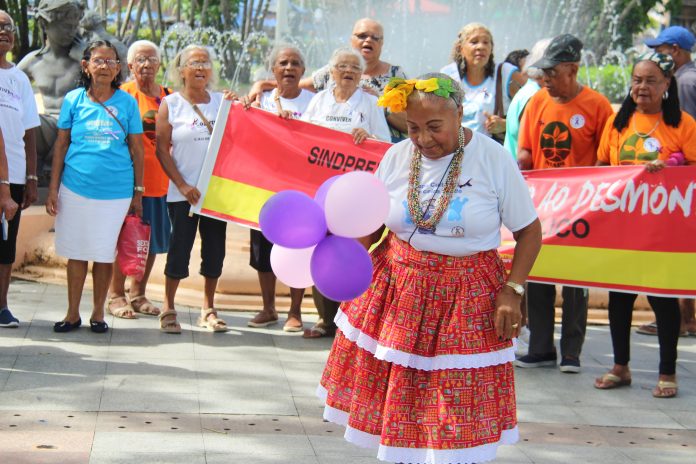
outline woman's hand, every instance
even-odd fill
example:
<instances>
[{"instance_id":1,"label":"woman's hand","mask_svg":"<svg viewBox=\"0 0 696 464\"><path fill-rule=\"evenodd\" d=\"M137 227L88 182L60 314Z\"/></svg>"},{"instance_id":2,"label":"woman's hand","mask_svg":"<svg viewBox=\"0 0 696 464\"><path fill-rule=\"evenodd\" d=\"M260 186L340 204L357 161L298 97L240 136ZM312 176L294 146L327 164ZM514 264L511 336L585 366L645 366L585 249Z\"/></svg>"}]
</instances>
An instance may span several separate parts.
<instances>
[{"instance_id":1,"label":"woman's hand","mask_svg":"<svg viewBox=\"0 0 696 464\"><path fill-rule=\"evenodd\" d=\"M55 217L58 211L57 207L58 191L54 189L49 189L49 190L45 206L48 214Z\"/></svg>"},{"instance_id":2,"label":"woman's hand","mask_svg":"<svg viewBox=\"0 0 696 464\"><path fill-rule=\"evenodd\" d=\"M11 197L9 193L6 195L2 195L2 198L0 200L0 212L4 214L6 220L9 221L13 219L19 208L19 206Z\"/></svg>"},{"instance_id":3,"label":"woman's hand","mask_svg":"<svg viewBox=\"0 0 696 464\"><path fill-rule=\"evenodd\" d=\"M492 134L498 134L506 132L506 119L499 116L494 115L484 112L486 119L484 126L487 131Z\"/></svg>"},{"instance_id":4,"label":"woman's hand","mask_svg":"<svg viewBox=\"0 0 696 464\"><path fill-rule=\"evenodd\" d=\"M278 110L277 114L278 114L279 117L287 120L294 119L294 115L292 111L288 110Z\"/></svg>"},{"instance_id":5,"label":"woman's hand","mask_svg":"<svg viewBox=\"0 0 696 464\"><path fill-rule=\"evenodd\" d=\"M494 322L497 336L501 338L507 340L519 335L521 319L522 319L521 306L521 296L516 294L509 286L504 286L497 295L495 304L496 308L494 315Z\"/></svg>"},{"instance_id":6,"label":"woman's hand","mask_svg":"<svg viewBox=\"0 0 696 464\"><path fill-rule=\"evenodd\" d=\"M25 185L25 189L21 208L25 209L32 205L36 201L38 197L37 186L37 181L33 180L27 180Z\"/></svg>"},{"instance_id":7,"label":"woman's hand","mask_svg":"<svg viewBox=\"0 0 696 464\"><path fill-rule=\"evenodd\" d=\"M666 167L666 163L661 160L657 159L653 161L645 164L645 168L648 172L652 173L655 173L660 171L664 168Z\"/></svg>"},{"instance_id":8,"label":"woman's hand","mask_svg":"<svg viewBox=\"0 0 696 464\"><path fill-rule=\"evenodd\" d=\"M239 98L237 94L232 90L224 90L223 93L223 99L228 100L239 100Z\"/></svg>"},{"instance_id":9,"label":"woman's hand","mask_svg":"<svg viewBox=\"0 0 696 464\"><path fill-rule=\"evenodd\" d=\"M130 213L135 215L138 217L142 217L143 210L142 203L142 196L143 196L142 192L134 192L129 209Z\"/></svg>"},{"instance_id":10,"label":"woman's hand","mask_svg":"<svg viewBox=\"0 0 696 464\"><path fill-rule=\"evenodd\" d=\"M361 128L355 128L350 132L353 136L354 142L356 145L361 143L367 139L368 137L369 139L369 134L365 129Z\"/></svg>"},{"instance_id":11,"label":"woman's hand","mask_svg":"<svg viewBox=\"0 0 696 464\"><path fill-rule=\"evenodd\" d=\"M260 107L260 102L259 98L253 99L248 96L244 96L239 99L239 100L245 110L249 109L251 107Z\"/></svg>"},{"instance_id":12,"label":"woman's hand","mask_svg":"<svg viewBox=\"0 0 696 464\"><path fill-rule=\"evenodd\" d=\"M178 187L179 192L183 195L192 206L197 204L199 200L201 195L199 190L195 187L185 183L182 186Z\"/></svg>"}]
</instances>

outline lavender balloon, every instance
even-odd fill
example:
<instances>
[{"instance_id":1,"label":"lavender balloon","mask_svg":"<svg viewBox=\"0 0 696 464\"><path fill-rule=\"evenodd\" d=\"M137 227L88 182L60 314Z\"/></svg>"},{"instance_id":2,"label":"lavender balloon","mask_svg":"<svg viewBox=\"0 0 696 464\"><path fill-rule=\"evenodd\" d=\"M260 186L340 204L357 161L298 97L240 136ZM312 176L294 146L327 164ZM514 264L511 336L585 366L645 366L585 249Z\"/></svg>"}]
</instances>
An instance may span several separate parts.
<instances>
[{"instance_id":1,"label":"lavender balloon","mask_svg":"<svg viewBox=\"0 0 696 464\"><path fill-rule=\"evenodd\" d=\"M331 185L327 192L324 207L326 222L329 230L332 234L345 237L356 238L366 236L377 230L386 220L389 213L390 203L390 198L386 188L380 179L368 172L355 171L343 175Z\"/></svg>"},{"instance_id":2,"label":"lavender balloon","mask_svg":"<svg viewBox=\"0 0 696 464\"><path fill-rule=\"evenodd\" d=\"M337 179L341 177L339 174L328 179L322 183L315 194L314 199L320 206L324 209L326 197L329 189Z\"/></svg>"},{"instance_id":3,"label":"lavender balloon","mask_svg":"<svg viewBox=\"0 0 696 464\"><path fill-rule=\"evenodd\" d=\"M259 213L259 224L264 235L271 242L287 248L310 248L318 243L327 235L327 228L323 210L312 198L301 192L289 190L277 193L267 200Z\"/></svg>"},{"instance_id":4,"label":"lavender balloon","mask_svg":"<svg viewBox=\"0 0 696 464\"><path fill-rule=\"evenodd\" d=\"M328 236L317 245L312 256L310 266L312 277L317 288L321 293L330 299L337 301L349 301L363 294L370 286L373 268L370 256L362 245L354 239L336 236Z\"/></svg>"}]
</instances>

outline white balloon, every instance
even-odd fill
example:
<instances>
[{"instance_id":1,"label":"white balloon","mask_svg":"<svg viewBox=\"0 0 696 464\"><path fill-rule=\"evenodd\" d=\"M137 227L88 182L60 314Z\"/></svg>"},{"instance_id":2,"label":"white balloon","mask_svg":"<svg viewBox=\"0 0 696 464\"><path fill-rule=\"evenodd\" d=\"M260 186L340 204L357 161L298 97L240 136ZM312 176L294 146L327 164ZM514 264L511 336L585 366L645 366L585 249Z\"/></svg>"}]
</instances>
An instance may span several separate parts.
<instances>
[{"instance_id":1,"label":"white balloon","mask_svg":"<svg viewBox=\"0 0 696 464\"><path fill-rule=\"evenodd\" d=\"M292 288L303 288L311 287L314 283L311 274L310 266L311 258L315 246L299 249L282 247L281 245L274 244L271 250L270 259L272 269L277 278L286 285Z\"/></svg>"},{"instance_id":2,"label":"white balloon","mask_svg":"<svg viewBox=\"0 0 696 464\"><path fill-rule=\"evenodd\" d=\"M364 237L376 231L386 220L389 213L390 203L389 195L383 183L375 176L369 173L361 171L355 171L343 175L332 184L327 193L324 205L326 220L329 231L335 235L352 238Z\"/></svg>"}]
</instances>

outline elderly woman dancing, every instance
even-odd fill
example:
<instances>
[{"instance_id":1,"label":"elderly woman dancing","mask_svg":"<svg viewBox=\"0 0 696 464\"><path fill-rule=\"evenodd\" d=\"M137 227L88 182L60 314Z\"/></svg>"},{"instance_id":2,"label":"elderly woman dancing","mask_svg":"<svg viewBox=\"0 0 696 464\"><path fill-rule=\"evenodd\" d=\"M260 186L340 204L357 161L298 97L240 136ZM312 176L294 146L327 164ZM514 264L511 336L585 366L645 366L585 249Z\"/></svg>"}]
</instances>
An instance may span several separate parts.
<instances>
[{"instance_id":1,"label":"elderly woman dancing","mask_svg":"<svg viewBox=\"0 0 696 464\"><path fill-rule=\"evenodd\" d=\"M65 97L58 122L58 130L46 207L48 214L56 216L55 228L56 254L68 258L67 274L69 307L65 318L54 325L54 332L68 332L81 326L79 306L89 261L93 261L93 308L89 326L93 332L102 333L109 329L104 319L104 305L109 285L119 232L129 209L133 210L139 217L142 213L143 164L142 124L136 101L128 94L118 89L120 82L120 61L115 47L107 41L94 41L86 48L83 55L80 79L81 87L68 93Z\"/></svg>"},{"instance_id":2,"label":"elderly woman dancing","mask_svg":"<svg viewBox=\"0 0 696 464\"><path fill-rule=\"evenodd\" d=\"M409 139L389 148L376 174L385 183L392 202L386 225L391 232L373 253L373 284L363 296L342 305L336 319L339 329L317 392L325 401L324 418L346 426L345 439L358 445L378 448L378 458L391 462L448 463L478 462L493 459L498 445L514 443L518 437L513 366L514 344L521 318L520 303L524 283L541 246L541 228L524 180L508 153L497 142L461 126L463 92L458 82L443 74L427 74L416 80L393 80L379 102L395 111L406 111ZM511 229L517 242L509 276L495 250L499 245L501 223ZM382 234L381 230L363 240L368 247Z\"/></svg>"},{"instance_id":3,"label":"elderly woman dancing","mask_svg":"<svg viewBox=\"0 0 696 464\"><path fill-rule=\"evenodd\" d=\"M617 114L610 117L606 124L598 150L598 165L645 165L650 172L658 171L667 165L696 164L696 121L687 113L680 110L676 81L672 74L675 61L668 55L650 51L639 57L633 68L630 91ZM677 298L649 296L648 300L656 316L660 350L659 379L651 394L657 398L670 398L676 396L678 389L676 378L677 349L681 317ZM599 389L610 389L631 385L630 358L630 332L633 307L637 294L612 291L609 295L608 309L611 335L614 352L614 365L610 371L595 381L594 386Z\"/></svg>"}]
</instances>

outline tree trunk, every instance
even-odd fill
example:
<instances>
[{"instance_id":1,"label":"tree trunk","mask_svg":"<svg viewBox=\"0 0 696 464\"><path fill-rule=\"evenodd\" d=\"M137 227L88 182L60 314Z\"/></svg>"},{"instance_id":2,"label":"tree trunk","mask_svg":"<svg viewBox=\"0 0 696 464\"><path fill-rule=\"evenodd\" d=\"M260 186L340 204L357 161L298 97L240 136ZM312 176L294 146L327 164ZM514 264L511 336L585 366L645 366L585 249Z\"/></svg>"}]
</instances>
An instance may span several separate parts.
<instances>
[{"instance_id":1,"label":"tree trunk","mask_svg":"<svg viewBox=\"0 0 696 464\"><path fill-rule=\"evenodd\" d=\"M157 7L158 23L160 34L160 40L164 35L164 25L162 9L162 2L161 0L157 0Z\"/></svg>"},{"instance_id":2,"label":"tree trunk","mask_svg":"<svg viewBox=\"0 0 696 464\"><path fill-rule=\"evenodd\" d=\"M230 0L221 0L221 12L223 24L222 30L230 30L232 29L230 9Z\"/></svg>"},{"instance_id":3,"label":"tree trunk","mask_svg":"<svg viewBox=\"0 0 696 464\"><path fill-rule=\"evenodd\" d=\"M142 18L142 15L145 7L145 3L150 0L139 0L138 8L136 14L135 20L131 34L130 38L126 44L128 46L136 40L137 40L139 30Z\"/></svg>"},{"instance_id":4,"label":"tree trunk","mask_svg":"<svg viewBox=\"0 0 696 464\"><path fill-rule=\"evenodd\" d=\"M182 0L177 0L176 7L176 21L177 23L181 22L181 16L182 4Z\"/></svg>"},{"instance_id":5,"label":"tree trunk","mask_svg":"<svg viewBox=\"0 0 696 464\"><path fill-rule=\"evenodd\" d=\"M135 0L129 0L129 2L127 6L126 12L123 24L119 34L119 38L122 42L123 41L127 29L129 24L131 15Z\"/></svg>"},{"instance_id":6,"label":"tree trunk","mask_svg":"<svg viewBox=\"0 0 696 464\"><path fill-rule=\"evenodd\" d=\"M152 40L154 43L158 43L157 34L157 29L154 22L152 15L152 9L150 4L150 0L144 0L146 5L146 11L148 23L151 33Z\"/></svg>"},{"instance_id":7,"label":"tree trunk","mask_svg":"<svg viewBox=\"0 0 696 464\"><path fill-rule=\"evenodd\" d=\"M244 0L243 4L244 6L242 13L242 24L240 30L242 43L243 43L246 37L247 26L248 18L249 0Z\"/></svg>"},{"instance_id":8,"label":"tree trunk","mask_svg":"<svg viewBox=\"0 0 696 464\"><path fill-rule=\"evenodd\" d=\"M209 17L208 12L209 4L209 0L203 0L203 3L201 11L201 26L206 28L209 24Z\"/></svg>"},{"instance_id":9,"label":"tree trunk","mask_svg":"<svg viewBox=\"0 0 696 464\"><path fill-rule=\"evenodd\" d=\"M120 34L122 23L122 0L115 0L117 1L116 22L116 37L120 36Z\"/></svg>"},{"instance_id":10,"label":"tree trunk","mask_svg":"<svg viewBox=\"0 0 696 464\"><path fill-rule=\"evenodd\" d=\"M195 25L195 15L196 7L197 3L196 0L191 0L190 11L190 16L189 20L190 26L193 29Z\"/></svg>"},{"instance_id":11,"label":"tree trunk","mask_svg":"<svg viewBox=\"0 0 696 464\"><path fill-rule=\"evenodd\" d=\"M30 50L29 37L28 0L21 0L20 5L21 23L19 29L20 48L19 52L19 56L15 58L15 62L19 62Z\"/></svg>"}]
</instances>

